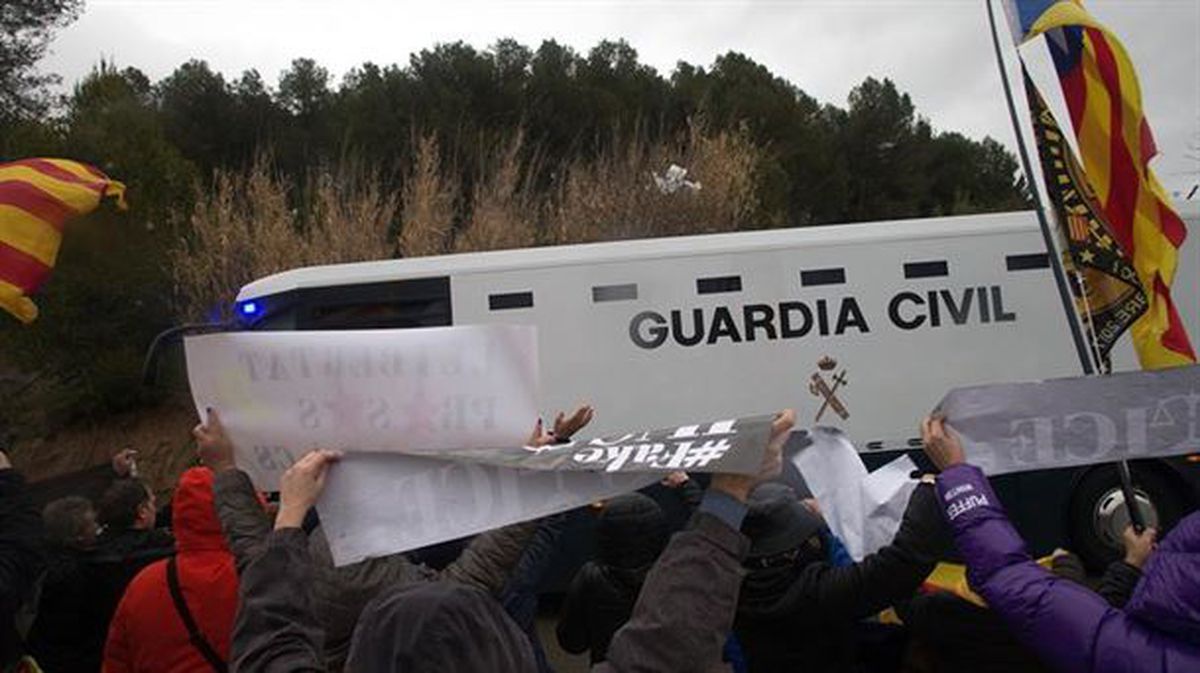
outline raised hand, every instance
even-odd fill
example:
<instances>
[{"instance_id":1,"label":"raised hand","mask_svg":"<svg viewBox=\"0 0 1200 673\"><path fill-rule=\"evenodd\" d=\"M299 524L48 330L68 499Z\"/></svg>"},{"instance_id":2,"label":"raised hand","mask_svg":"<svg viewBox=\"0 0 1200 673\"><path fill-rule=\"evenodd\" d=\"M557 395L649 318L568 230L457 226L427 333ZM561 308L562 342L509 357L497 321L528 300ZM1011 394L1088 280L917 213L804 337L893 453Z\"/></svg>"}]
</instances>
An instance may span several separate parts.
<instances>
[{"instance_id":1,"label":"raised hand","mask_svg":"<svg viewBox=\"0 0 1200 673\"><path fill-rule=\"evenodd\" d=\"M539 418L536 423L532 432L526 443L526 447L537 448L554 444L555 440L554 435L545 431L543 421Z\"/></svg>"},{"instance_id":2,"label":"raised hand","mask_svg":"<svg viewBox=\"0 0 1200 673\"><path fill-rule=\"evenodd\" d=\"M939 415L923 418L921 425L921 431L925 453L939 470L944 470L952 466L965 463L965 454L961 443L957 436L945 426L945 418Z\"/></svg>"},{"instance_id":3,"label":"raised hand","mask_svg":"<svg viewBox=\"0 0 1200 673\"><path fill-rule=\"evenodd\" d=\"M307 454L289 468L282 476L280 486L280 504L275 523L276 528L300 527L308 511L316 502L323 490L329 466L343 457L341 452L321 449L316 449Z\"/></svg>"},{"instance_id":4,"label":"raised hand","mask_svg":"<svg viewBox=\"0 0 1200 673\"><path fill-rule=\"evenodd\" d=\"M1125 551L1124 561L1130 565L1138 568L1142 568L1153 552L1156 546L1157 529L1149 527L1145 528L1139 535L1132 526L1128 526L1123 531L1122 540Z\"/></svg>"},{"instance_id":5,"label":"raised hand","mask_svg":"<svg viewBox=\"0 0 1200 673\"><path fill-rule=\"evenodd\" d=\"M662 479L660 483L665 487L674 489L679 488L686 484L690 478L686 471L672 471L667 474L665 478Z\"/></svg>"},{"instance_id":6,"label":"raised hand","mask_svg":"<svg viewBox=\"0 0 1200 673\"><path fill-rule=\"evenodd\" d=\"M197 443L199 460L203 464L216 472L235 468L233 444L227 435L216 409L208 408L206 422L196 425L192 432Z\"/></svg>"},{"instance_id":7,"label":"raised hand","mask_svg":"<svg viewBox=\"0 0 1200 673\"><path fill-rule=\"evenodd\" d=\"M138 477L138 472L136 460L138 452L131 448L125 448L114 455L111 459L111 464L113 472L119 477L123 478L128 477Z\"/></svg>"},{"instance_id":8,"label":"raised hand","mask_svg":"<svg viewBox=\"0 0 1200 673\"><path fill-rule=\"evenodd\" d=\"M553 434L557 442L566 442L594 418L594 409L587 405L580 405L569 418L562 412L558 413L554 423Z\"/></svg>"},{"instance_id":9,"label":"raised hand","mask_svg":"<svg viewBox=\"0 0 1200 673\"><path fill-rule=\"evenodd\" d=\"M722 491L743 502L747 500L750 492L760 483L771 479L779 475L782 469L782 449L795 422L795 414L793 410L787 409L779 413L772 422L771 433L759 472L755 475L745 475L729 473L717 473L713 477L709 488Z\"/></svg>"}]
</instances>

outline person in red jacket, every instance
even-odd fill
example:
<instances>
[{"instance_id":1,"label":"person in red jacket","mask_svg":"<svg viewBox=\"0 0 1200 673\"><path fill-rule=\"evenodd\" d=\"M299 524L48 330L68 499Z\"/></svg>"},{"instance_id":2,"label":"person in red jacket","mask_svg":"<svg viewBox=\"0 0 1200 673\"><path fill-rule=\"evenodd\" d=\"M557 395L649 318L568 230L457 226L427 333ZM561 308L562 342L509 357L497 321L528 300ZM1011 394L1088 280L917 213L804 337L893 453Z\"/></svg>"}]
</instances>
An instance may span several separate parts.
<instances>
[{"instance_id":1,"label":"person in red jacket","mask_svg":"<svg viewBox=\"0 0 1200 673\"><path fill-rule=\"evenodd\" d=\"M181 476L172 504L173 527L176 539L176 557L148 565L131 582L118 606L110 627L104 655L102 673L209 673L226 670L238 597L238 579L233 555L227 547L213 501L213 472L207 467L191 468Z\"/></svg>"}]
</instances>

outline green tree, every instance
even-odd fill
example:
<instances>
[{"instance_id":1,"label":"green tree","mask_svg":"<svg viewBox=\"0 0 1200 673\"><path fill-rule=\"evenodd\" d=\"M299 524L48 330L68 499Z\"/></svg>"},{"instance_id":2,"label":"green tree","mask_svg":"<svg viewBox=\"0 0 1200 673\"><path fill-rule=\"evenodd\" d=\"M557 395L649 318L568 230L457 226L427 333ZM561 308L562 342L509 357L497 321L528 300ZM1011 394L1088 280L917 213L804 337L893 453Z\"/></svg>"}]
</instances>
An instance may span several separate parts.
<instances>
[{"instance_id":1,"label":"green tree","mask_svg":"<svg viewBox=\"0 0 1200 673\"><path fill-rule=\"evenodd\" d=\"M72 416L87 416L126 409L142 401L144 392L138 382L141 358L154 334L170 325L171 279L164 262L167 246L176 238L190 208L195 171L166 138L148 79L134 68L121 71L104 62L76 87L68 103L64 144L72 157L94 165L128 186L129 213L117 214L106 208L67 225L55 272L38 297L41 316L28 327L6 326L0 333L0 348L16 366L58 383L50 402Z\"/></svg>"},{"instance_id":2,"label":"green tree","mask_svg":"<svg viewBox=\"0 0 1200 673\"><path fill-rule=\"evenodd\" d=\"M870 77L850 92L849 105L840 130L840 150L846 159L851 177L846 216L853 221L903 218L921 215L921 204L928 182L925 172L932 132L928 123L918 117L909 96L898 91L893 82L887 79L880 81Z\"/></svg>"},{"instance_id":3,"label":"green tree","mask_svg":"<svg viewBox=\"0 0 1200 673\"><path fill-rule=\"evenodd\" d=\"M237 146L232 135L239 133L238 120L235 116L235 100L222 75L211 70L204 60L192 60L182 65L156 86L159 108L164 131L178 149L201 169L202 174L209 175L217 166L228 165L246 157L244 149Z\"/></svg>"},{"instance_id":4,"label":"green tree","mask_svg":"<svg viewBox=\"0 0 1200 673\"><path fill-rule=\"evenodd\" d=\"M83 0L5 0L0 6L0 126L12 123L18 119L28 119L43 114L49 103L46 86L57 81L56 76L36 73L35 66L44 54L55 30L72 22L78 15Z\"/></svg>"}]
</instances>

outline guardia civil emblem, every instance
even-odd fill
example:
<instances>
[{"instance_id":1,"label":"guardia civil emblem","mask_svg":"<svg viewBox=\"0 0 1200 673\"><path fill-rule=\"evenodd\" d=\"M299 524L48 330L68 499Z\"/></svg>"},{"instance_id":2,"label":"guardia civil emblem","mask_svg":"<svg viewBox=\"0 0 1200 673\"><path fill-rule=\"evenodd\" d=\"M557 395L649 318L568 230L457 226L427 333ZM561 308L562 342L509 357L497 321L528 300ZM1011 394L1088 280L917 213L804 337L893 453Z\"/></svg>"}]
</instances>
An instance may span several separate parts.
<instances>
[{"instance_id":1,"label":"guardia civil emblem","mask_svg":"<svg viewBox=\"0 0 1200 673\"><path fill-rule=\"evenodd\" d=\"M827 354L817 362L818 370L811 375L809 389L812 394L823 399L822 403L813 421L814 424L818 423L826 411L830 409L843 420L847 420L850 414L844 403L837 396L839 389L848 385L845 368L836 372L839 363ZM831 376L827 381L826 375Z\"/></svg>"}]
</instances>

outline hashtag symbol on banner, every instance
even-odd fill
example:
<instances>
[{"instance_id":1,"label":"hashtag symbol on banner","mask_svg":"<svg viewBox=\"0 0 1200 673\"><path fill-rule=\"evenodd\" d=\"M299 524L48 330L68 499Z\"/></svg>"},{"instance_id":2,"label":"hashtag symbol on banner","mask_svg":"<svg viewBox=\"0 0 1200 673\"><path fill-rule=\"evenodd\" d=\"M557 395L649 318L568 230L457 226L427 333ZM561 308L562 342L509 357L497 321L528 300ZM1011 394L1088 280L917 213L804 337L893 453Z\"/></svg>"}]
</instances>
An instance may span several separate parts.
<instances>
[{"instance_id":1,"label":"hashtag symbol on banner","mask_svg":"<svg viewBox=\"0 0 1200 673\"><path fill-rule=\"evenodd\" d=\"M687 450L682 462L683 466L687 468L700 468L708 466L710 462L723 458L731 446L728 439L709 440L697 446L693 446Z\"/></svg>"}]
</instances>

